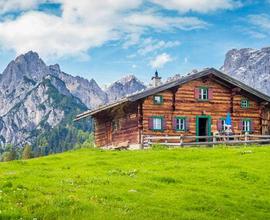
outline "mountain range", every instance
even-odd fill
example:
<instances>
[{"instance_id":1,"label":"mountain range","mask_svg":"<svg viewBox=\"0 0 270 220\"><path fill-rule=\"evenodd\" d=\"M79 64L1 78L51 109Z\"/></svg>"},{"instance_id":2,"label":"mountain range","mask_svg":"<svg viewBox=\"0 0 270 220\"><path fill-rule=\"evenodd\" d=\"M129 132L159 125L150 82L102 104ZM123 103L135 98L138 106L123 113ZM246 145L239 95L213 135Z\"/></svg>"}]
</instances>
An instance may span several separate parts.
<instances>
[{"instance_id":1,"label":"mountain range","mask_svg":"<svg viewBox=\"0 0 270 220\"><path fill-rule=\"evenodd\" d=\"M53 129L61 127L59 132L70 133L62 130L69 130L71 126L75 130L79 129L78 124L74 124L72 119L77 114L88 109L96 108L100 105L113 101L126 95L147 88L134 76L129 76L122 79L111 84L106 91L103 91L94 79L88 80L78 76L73 76L63 72L58 64L47 66L37 53L31 51L27 53L19 56L15 60L11 61L0 76L0 144L4 147L7 143L20 146L26 143L33 144L42 136L44 140L44 133L49 132ZM91 121L87 120L84 125L80 125L82 129L89 132L91 128ZM46 137L42 145L48 144ZM62 138L64 141L66 137L64 133ZM58 142L54 145L62 145Z\"/></svg>"},{"instance_id":2,"label":"mountain range","mask_svg":"<svg viewBox=\"0 0 270 220\"><path fill-rule=\"evenodd\" d=\"M101 88L94 79L90 80L63 72L58 64L50 65L46 65L36 52L29 51L28 53L18 56L15 60L11 61L0 76L0 145L4 148L7 144L11 144L15 146L23 146L26 142L38 148L45 147L48 153L58 152L73 148L74 144L85 139L83 134L89 133L91 129L91 119L78 123L74 123L73 119L75 115L88 109L92 109L106 103L112 102L122 97L145 89L147 87L133 75L126 76L114 82L105 89ZM227 52L224 64L221 68L222 71L267 94L270 95L270 48L255 49L246 48L242 49L234 49ZM182 76L179 74L166 80L173 80Z\"/></svg>"}]
</instances>

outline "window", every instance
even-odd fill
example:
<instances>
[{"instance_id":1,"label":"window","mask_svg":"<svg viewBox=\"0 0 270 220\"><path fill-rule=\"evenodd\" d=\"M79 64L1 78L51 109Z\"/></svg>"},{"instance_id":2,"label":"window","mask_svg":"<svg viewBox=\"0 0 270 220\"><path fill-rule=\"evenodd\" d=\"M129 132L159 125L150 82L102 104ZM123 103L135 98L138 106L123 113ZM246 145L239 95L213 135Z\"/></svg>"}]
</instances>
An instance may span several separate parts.
<instances>
[{"instance_id":1,"label":"window","mask_svg":"<svg viewBox=\"0 0 270 220\"><path fill-rule=\"evenodd\" d=\"M221 118L220 120L219 118L218 126L218 130L221 131L225 131L226 130L225 123L225 118Z\"/></svg>"},{"instance_id":2,"label":"window","mask_svg":"<svg viewBox=\"0 0 270 220\"><path fill-rule=\"evenodd\" d=\"M201 87L203 88L199 88L199 99L202 100L208 100L208 88Z\"/></svg>"},{"instance_id":3,"label":"window","mask_svg":"<svg viewBox=\"0 0 270 220\"><path fill-rule=\"evenodd\" d=\"M155 105L156 104L162 104L163 102L163 96L159 95L154 95L153 100Z\"/></svg>"},{"instance_id":4,"label":"window","mask_svg":"<svg viewBox=\"0 0 270 220\"><path fill-rule=\"evenodd\" d=\"M177 131L185 131L186 129L186 118L184 117L176 117L176 127L175 127Z\"/></svg>"},{"instance_id":5,"label":"window","mask_svg":"<svg viewBox=\"0 0 270 220\"><path fill-rule=\"evenodd\" d=\"M159 116L154 116L152 117L152 121L153 125L152 126L153 130L158 131L164 130L163 129L163 117Z\"/></svg>"},{"instance_id":6,"label":"window","mask_svg":"<svg viewBox=\"0 0 270 220\"><path fill-rule=\"evenodd\" d=\"M112 121L112 127L113 131L116 131L120 129L120 121L116 119L117 120Z\"/></svg>"},{"instance_id":7,"label":"window","mask_svg":"<svg viewBox=\"0 0 270 220\"><path fill-rule=\"evenodd\" d=\"M249 101L246 99L242 99L241 102L241 108L248 108L249 106Z\"/></svg>"},{"instance_id":8,"label":"window","mask_svg":"<svg viewBox=\"0 0 270 220\"><path fill-rule=\"evenodd\" d=\"M243 125L243 131L246 132L250 132L251 130L251 120L247 119L246 119L242 121Z\"/></svg>"},{"instance_id":9,"label":"window","mask_svg":"<svg viewBox=\"0 0 270 220\"><path fill-rule=\"evenodd\" d=\"M225 120L223 118L221 121L221 127L222 131L225 131L226 129L225 124Z\"/></svg>"}]
</instances>

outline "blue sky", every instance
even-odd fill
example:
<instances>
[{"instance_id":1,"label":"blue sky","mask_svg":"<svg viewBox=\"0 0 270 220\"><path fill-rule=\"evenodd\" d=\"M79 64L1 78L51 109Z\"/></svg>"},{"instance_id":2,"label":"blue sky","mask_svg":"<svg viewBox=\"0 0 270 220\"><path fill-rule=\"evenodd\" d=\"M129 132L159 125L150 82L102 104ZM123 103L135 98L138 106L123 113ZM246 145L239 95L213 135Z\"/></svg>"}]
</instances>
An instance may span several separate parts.
<instances>
[{"instance_id":1,"label":"blue sky","mask_svg":"<svg viewBox=\"0 0 270 220\"><path fill-rule=\"evenodd\" d=\"M260 48L270 46L270 0L165 0L78 0L74 1L66 0L0 0L0 73L4 70L9 61L19 54L32 50L38 52L47 64L59 63L62 70L73 75L79 75L89 79L94 78L100 84L108 84L127 74L133 74L146 83L157 68L163 78L178 74L184 74L194 69L201 69L205 67L214 67L219 68L223 63L226 52L233 48Z\"/></svg>"}]
</instances>

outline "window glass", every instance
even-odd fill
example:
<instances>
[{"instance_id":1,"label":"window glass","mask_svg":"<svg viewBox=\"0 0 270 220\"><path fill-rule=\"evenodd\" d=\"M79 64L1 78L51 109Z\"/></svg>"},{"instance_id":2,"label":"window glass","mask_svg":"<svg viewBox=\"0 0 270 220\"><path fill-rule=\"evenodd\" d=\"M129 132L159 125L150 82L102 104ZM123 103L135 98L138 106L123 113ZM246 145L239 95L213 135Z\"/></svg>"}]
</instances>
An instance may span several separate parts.
<instances>
[{"instance_id":1,"label":"window glass","mask_svg":"<svg viewBox=\"0 0 270 220\"><path fill-rule=\"evenodd\" d=\"M249 107L249 103L247 99L242 99L241 102L241 107L244 108L248 108Z\"/></svg>"},{"instance_id":2,"label":"window glass","mask_svg":"<svg viewBox=\"0 0 270 220\"><path fill-rule=\"evenodd\" d=\"M186 125L185 120L187 119L183 118L177 118L176 121L176 130L181 130L182 131L186 129Z\"/></svg>"},{"instance_id":3,"label":"window glass","mask_svg":"<svg viewBox=\"0 0 270 220\"><path fill-rule=\"evenodd\" d=\"M221 127L222 131L225 131L226 127L225 129L225 119L221 119Z\"/></svg>"},{"instance_id":4,"label":"window glass","mask_svg":"<svg viewBox=\"0 0 270 220\"><path fill-rule=\"evenodd\" d=\"M119 130L120 126L120 124L119 120L115 119L117 120L112 121L112 125L113 131L115 131Z\"/></svg>"},{"instance_id":5,"label":"window glass","mask_svg":"<svg viewBox=\"0 0 270 220\"><path fill-rule=\"evenodd\" d=\"M250 120L244 120L243 123L243 131L248 132L252 129L249 128L251 128L251 124Z\"/></svg>"},{"instance_id":6,"label":"window glass","mask_svg":"<svg viewBox=\"0 0 270 220\"><path fill-rule=\"evenodd\" d=\"M208 100L208 89L206 88L200 88L199 91L200 91L199 95L199 99L202 100Z\"/></svg>"},{"instance_id":7,"label":"window glass","mask_svg":"<svg viewBox=\"0 0 270 220\"><path fill-rule=\"evenodd\" d=\"M161 104L163 101L163 97L159 95L155 95L154 98L154 103L157 104Z\"/></svg>"},{"instance_id":8,"label":"window glass","mask_svg":"<svg viewBox=\"0 0 270 220\"><path fill-rule=\"evenodd\" d=\"M162 118L154 117L153 120L153 129L156 130L162 130Z\"/></svg>"}]
</instances>

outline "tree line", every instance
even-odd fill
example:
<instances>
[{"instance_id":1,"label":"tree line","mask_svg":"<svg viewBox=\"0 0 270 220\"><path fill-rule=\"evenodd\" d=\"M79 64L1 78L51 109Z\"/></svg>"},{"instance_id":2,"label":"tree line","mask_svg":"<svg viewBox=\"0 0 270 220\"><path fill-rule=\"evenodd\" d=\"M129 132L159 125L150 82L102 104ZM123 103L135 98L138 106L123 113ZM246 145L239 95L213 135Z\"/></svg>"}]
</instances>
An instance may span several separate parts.
<instances>
[{"instance_id":1,"label":"tree line","mask_svg":"<svg viewBox=\"0 0 270 220\"><path fill-rule=\"evenodd\" d=\"M79 130L75 128L70 128L66 129L66 128L60 126L50 131L50 133L44 133L39 135L31 146L29 143L23 145L19 147L11 144L7 144L4 148L0 148L0 161L4 162L8 161L17 160L21 160L19 159L26 160L32 158L34 158L62 152L73 149L94 147L94 142L92 133L88 131Z\"/></svg>"}]
</instances>

